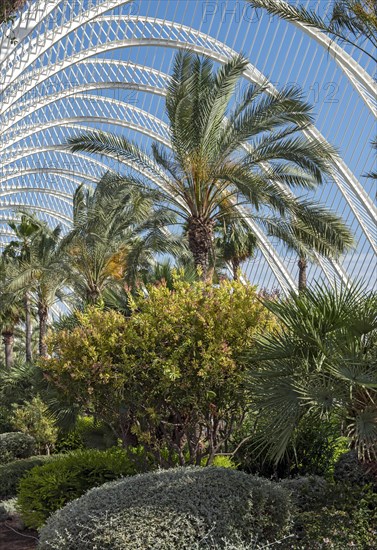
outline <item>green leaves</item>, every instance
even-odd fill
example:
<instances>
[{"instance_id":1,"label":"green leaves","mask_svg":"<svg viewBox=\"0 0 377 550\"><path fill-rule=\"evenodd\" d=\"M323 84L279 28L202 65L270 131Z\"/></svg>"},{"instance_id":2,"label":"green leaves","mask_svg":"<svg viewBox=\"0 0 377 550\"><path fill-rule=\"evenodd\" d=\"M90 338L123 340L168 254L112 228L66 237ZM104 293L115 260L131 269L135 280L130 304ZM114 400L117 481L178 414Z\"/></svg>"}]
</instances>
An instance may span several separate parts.
<instances>
[{"instance_id":1,"label":"green leaves","mask_svg":"<svg viewBox=\"0 0 377 550\"><path fill-rule=\"evenodd\" d=\"M266 302L266 306L275 314L282 324L282 331L277 335L259 337L255 350L249 354L251 392L255 399L254 407L261 412L266 424L261 443L268 450L269 456L277 461L281 459L295 430L309 413L319 419L336 414L343 423L345 435L349 437L362 458L377 457L377 352L376 341L377 319L377 293L367 292L358 286L329 289L317 285L298 295L293 295L287 300Z\"/></svg>"},{"instance_id":2,"label":"green leaves","mask_svg":"<svg viewBox=\"0 0 377 550\"><path fill-rule=\"evenodd\" d=\"M121 439L131 430L157 457L163 448L179 454L181 463L195 463L204 456L213 457L230 435L235 424L241 420L246 400L245 367L238 357L244 346L252 346L256 333L274 325L274 319L257 299L254 288L240 283L223 282L215 289L211 284L202 282L191 284L174 275L172 291L164 283L147 287L147 299L142 293L131 301L132 316L126 318L117 312L91 307L84 313L76 314L80 324L70 330L61 331L51 337L51 357L43 362L51 380L66 393L87 408L91 407L99 417L112 425Z\"/></svg>"}]
</instances>

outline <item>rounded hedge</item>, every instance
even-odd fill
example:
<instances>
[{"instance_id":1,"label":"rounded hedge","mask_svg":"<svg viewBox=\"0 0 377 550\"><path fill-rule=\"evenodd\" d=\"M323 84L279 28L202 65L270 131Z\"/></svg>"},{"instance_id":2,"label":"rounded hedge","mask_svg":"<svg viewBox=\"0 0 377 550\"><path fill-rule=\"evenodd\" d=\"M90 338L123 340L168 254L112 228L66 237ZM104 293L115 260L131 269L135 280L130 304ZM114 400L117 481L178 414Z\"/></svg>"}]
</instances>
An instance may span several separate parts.
<instances>
[{"instance_id":1,"label":"rounded hedge","mask_svg":"<svg viewBox=\"0 0 377 550\"><path fill-rule=\"evenodd\" d=\"M0 500L12 498L16 496L19 482L26 474L29 471L36 466L42 465L49 461L53 460L59 455L53 455L49 456L45 455L31 457L24 459L20 459L0 466Z\"/></svg>"},{"instance_id":2,"label":"rounded hedge","mask_svg":"<svg viewBox=\"0 0 377 550\"><path fill-rule=\"evenodd\" d=\"M51 517L40 533L40 550L86 550L90 548L104 550L144 550L148 549L185 550L226 547L225 539L229 541L236 539L246 544L256 540L263 542L275 540L286 532L290 523L290 500L287 491L267 480L229 469L210 467L186 467L147 473L107 484L91 490L79 499L70 503Z\"/></svg>"},{"instance_id":3,"label":"rounded hedge","mask_svg":"<svg viewBox=\"0 0 377 550\"><path fill-rule=\"evenodd\" d=\"M124 476L135 474L137 470L135 464L123 449L114 448L106 451L92 450L82 450L63 455L46 464L34 468L20 481L17 495L18 499L18 506L22 519L26 526L35 529L41 527L52 513L61 508L68 502L81 496L89 489Z\"/></svg>"},{"instance_id":4,"label":"rounded hedge","mask_svg":"<svg viewBox=\"0 0 377 550\"><path fill-rule=\"evenodd\" d=\"M8 463L17 459L30 457L35 454L36 444L35 439L30 435L19 432L9 432L0 434L0 464Z\"/></svg>"}]
</instances>

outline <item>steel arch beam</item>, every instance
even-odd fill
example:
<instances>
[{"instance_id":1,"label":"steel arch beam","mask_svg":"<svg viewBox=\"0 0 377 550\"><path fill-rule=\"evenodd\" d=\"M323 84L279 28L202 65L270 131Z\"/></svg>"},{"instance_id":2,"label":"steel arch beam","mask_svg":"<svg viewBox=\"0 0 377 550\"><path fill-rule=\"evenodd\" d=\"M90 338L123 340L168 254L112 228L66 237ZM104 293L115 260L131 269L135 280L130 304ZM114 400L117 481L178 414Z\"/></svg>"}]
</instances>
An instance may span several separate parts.
<instances>
[{"instance_id":1,"label":"steel arch beam","mask_svg":"<svg viewBox=\"0 0 377 550\"><path fill-rule=\"evenodd\" d=\"M16 37L17 43L13 45L4 32L0 45L0 71L7 60L13 53L13 59L17 54L17 50L24 49L24 42L41 22L58 6L60 0L41 0L35 2L23 12L14 20L13 27L14 32L18 31ZM22 56L18 52L18 57ZM6 39L7 44L4 43Z\"/></svg>"},{"instance_id":2,"label":"steel arch beam","mask_svg":"<svg viewBox=\"0 0 377 550\"><path fill-rule=\"evenodd\" d=\"M75 116L58 119L50 120L44 123L38 123L30 127L26 127L24 132L20 132L15 138L8 140L3 140L3 152L18 142L40 131L58 126L70 126L74 123L89 122L94 122L102 124L108 124L124 126L124 121L103 116ZM156 117L143 110L132 105L123 104L126 110L137 115L141 115L146 119L159 126L163 127L168 134L168 126ZM148 136L152 136L156 139L160 139L165 145L169 144L167 139L163 140L163 137L154 130L132 122L128 120L127 127L140 132ZM95 99L104 103L117 104L121 103L110 98L93 96L89 96L89 99Z\"/></svg>"},{"instance_id":3,"label":"steel arch beam","mask_svg":"<svg viewBox=\"0 0 377 550\"><path fill-rule=\"evenodd\" d=\"M36 82L25 91L21 91L11 104L24 94L49 77L81 60L89 58L102 52L125 47L150 45L181 49L187 49L187 42L165 38L152 38L143 36L143 38L118 40L95 46L95 50L84 50L54 66L50 66L48 71L38 76ZM377 211L370 198L342 159L337 159L336 164L337 170L334 170L333 177L344 197L350 206L370 242L372 240L364 224L360 222L361 218L349 195L344 189L343 177L347 185L352 191L363 206L366 212L372 219L373 223L377 223ZM204 54L218 62L223 63L236 52L227 46L203 33L193 32L191 28L180 25L179 30L184 30L188 35L195 34L192 38L193 42L189 47L200 54ZM266 77L250 64L243 75L251 82L257 83L266 82ZM146 17L129 17L126 21L134 21L159 25L174 30L174 23ZM313 125L302 133L309 139L326 141L319 131ZM213 50L195 43L199 37L213 44ZM101 21L120 21L119 16L97 18L96 22ZM270 84L268 92L273 95L278 91ZM218 53L219 48L225 53Z\"/></svg>"},{"instance_id":4,"label":"steel arch beam","mask_svg":"<svg viewBox=\"0 0 377 550\"><path fill-rule=\"evenodd\" d=\"M21 192L24 194L28 192L32 192L38 194L45 194L56 197L70 205L72 205L72 194L59 191L53 189L36 187L17 186L13 188L9 188L4 191L1 191L0 197L10 196Z\"/></svg>"},{"instance_id":5,"label":"steel arch beam","mask_svg":"<svg viewBox=\"0 0 377 550\"><path fill-rule=\"evenodd\" d=\"M100 62L102 66L105 65L120 67L124 69L133 69L144 73L144 79L148 78L152 84L148 84L142 81L138 82L133 81L125 82L99 82L95 81L74 86L49 95L45 95L38 99L38 102L28 102L27 107L12 118L0 128L0 135L4 134L7 130L31 114L47 105L64 98L77 94L93 90L106 89L125 89L141 91L160 95L165 95L165 91L163 87L159 88L155 83L164 78L164 86L166 86L168 75L157 70L143 65L139 65L131 62L125 62L116 60L92 58L82 61L73 65L74 68L79 68L83 65L94 65Z\"/></svg>"},{"instance_id":6,"label":"steel arch beam","mask_svg":"<svg viewBox=\"0 0 377 550\"><path fill-rule=\"evenodd\" d=\"M28 56L27 60L19 63L19 67L15 70L8 71L3 77L3 92L34 62L42 55L62 39L75 30L113 8L129 3L131 0L105 0L100 4L85 11L69 21L69 24L64 24L59 27L57 26L51 30L45 32L43 36L44 40L43 45L40 45L41 38L39 35L30 42L29 49L32 53L35 48L35 52ZM41 20L42 22L50 12L46 12ZM59 7L59 0L53 8Z\"/></svg>"},{"instance_id":7,"label":"steel arch beam","mask_svg":"<svg viewBox=\"0 0 377 550\"><path fill-rule=\"evenodd\" d=\"M53 167L39 167L35 168L28 168L22 169L21 173L14 173L10 172L3 177L0 178L0 185L3 183L19 177L22 177L26 175L37 174L48 174L52 173L70 181L70 178L81 178L89 181L92 183L97 183L98 179L82 172L75 170L71 170L61 169ZM3 196L4 188L0 188L0 197ZM76 184L84 183L80 181Z\"/></svg>"},{"instance_id":8,"label":"steel arch beam","mask_svg":"<svg viewBox=\"0 0 377 550\"><path fill-rule=\"evenodd\" d=\"M46 207L41 207L37 205L36 206L19 202L21 203L14 203L0 204L0 211L5 210L11 210L17 208L25 208L37 211L48 214L55 218L59 219L67 226L71 226L72 222L72 219L64 214L48 208ZM4 219L5 223L9 218ZM0 222L2 219L0 216Z\"/></svg>"}]
</instances>

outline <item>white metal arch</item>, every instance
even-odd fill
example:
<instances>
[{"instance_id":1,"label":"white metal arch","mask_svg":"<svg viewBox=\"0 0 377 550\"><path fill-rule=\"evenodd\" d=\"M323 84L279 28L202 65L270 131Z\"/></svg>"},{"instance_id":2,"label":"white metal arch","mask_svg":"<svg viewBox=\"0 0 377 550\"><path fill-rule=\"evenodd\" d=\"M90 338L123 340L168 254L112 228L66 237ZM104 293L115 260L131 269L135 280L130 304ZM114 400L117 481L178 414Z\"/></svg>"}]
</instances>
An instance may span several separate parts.
<instances>
[{"instance_id":1,"label":"white metal arch","mask_svg":"<svg viewBox=\"0 0 377 550\"><path fill-rule=\"evenodd\" d=\"M4 204L0 204L0 211L5 210L9 210L23 208L48 214L64 223L68 227L70 227L72 222L71 218L63 213L44 207L36 205L32 205L21 202L11 202ZM9 220L9 218L6 219Z\"/></svg>"},{"instance_id":2,"label":"white metal arch","mask_svg":"<svg viewBox=\"0 0 377 550\"><path fill-rule=\"evenodd\" d=\"M36 168L28 168L22 169L20 173L9 173L0 178L0 198L15 192L14 189L23 189L29 191L33 190L38 192L38 189L46 193L50 192L54 196L62 196L60 197L70 198L70 202L72 202L72 194L59 190L51 188L33 187L24 185L21 188L18 183L17 187L10 186L9 182L13 179L20 178L34 174L53 174L76 184L77 186L83 184L89 186L81 180L87 180L93 184L97 183L98 179L85 173L74 170L69 170L50 167L40 167ZM6 185L1 185L6 181Z\"/></svg>"},{"instance_id":3,"label":"white metal arch","mask_svg":"<svg viewBox=\"0 0 377 550\"><path fill-rule=\"evenodd\" d=\"M324 33L303 23L293 21L289 22L298 28L328 51L330 55L346 75L349 80L355 88L367 106L376 117L377 114L377 87L375 82L372 77L368 74L362 66L358 63L341 47ZM276 0L279 4L287 6L287 3L282 0Z\"/></svg>"},{"instance_id":4,"label":"white metal arch","mask_svg":"<svg viewBox=\"0 0 377 550\"><path fill-rule=\"evenodd\" d=\"M82 65L94 65L100 62L102 67L107 66L111 66L120 67L124 69L135 69L131 73L128 81L121 82L115 81L95 81L83 84L76 84L70 87L51 94L43 95L38 94L38 101L27 102L24 109L22 109L1 126L0 131L0 135L4 134L10 128L25 118L32 113L54 102L70 96L94 90L107 89L115 90L118 89L123 89L147 92L159 95L165 95L165 89L167 82L168 75L157 70L146 66L133 63L101 58L102 59L92 58L74 64L71 68L78 68ZM59 73L64 75L64 70Z\"/></svg>"}]
</instances>

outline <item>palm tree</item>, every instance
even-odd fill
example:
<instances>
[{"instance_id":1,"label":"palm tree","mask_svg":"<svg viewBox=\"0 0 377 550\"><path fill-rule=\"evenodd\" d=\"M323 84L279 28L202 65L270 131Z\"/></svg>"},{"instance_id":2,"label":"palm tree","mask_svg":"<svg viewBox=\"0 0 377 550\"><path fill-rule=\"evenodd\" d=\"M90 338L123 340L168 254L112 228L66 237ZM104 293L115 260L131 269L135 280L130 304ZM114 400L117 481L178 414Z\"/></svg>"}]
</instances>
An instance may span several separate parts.
<instances>
[{"instance_id":1,"label":"palm tree","mask_svg":"<svg viewBox=\"0 0 377 550\"><path fill-rule=\"evenodd\" d=\"M377 58L374 53L377 47L377 9L375 0L337 0L333 1L331 16L328 21L317 14L314 10L308 9L301 5L296 5L280 0L247 0L253 7L265 9L269 14L278 16L284 20L302 23L306 25L317 29L327 34L334 39L342 43L347 43L357 48L372 59L376 64ZM371 47L368 52L363 46L366 41Z\"/></svg>"},{"instance_id":2,"label":"palm tree","mask_svg":"<svg viewBox=\"0 0 377 550\"><path fill-rule=\"evenodd\" d=\"M23 212L19 222L9 222L8 225L14 232L17 240L10 241L3 251L3 257L8 261L12 261L16 264L15 268L19 269L21 263L30 260L30 249L32 240L43 227L41 221L32 214ZM25 342L26 362L32 362L32 316L31 309L30 288L25 288L23 295L25 326Z\"/></svg>"},{"instance_id":3,"label":"palm tree","mask_svg":"<svg viewBox=\"0 0 377 550\"><path fill-rule=\"evenodd\" d=\"M289 223L279 218L272 218L272 217L261 219L261 222L266 228L268 235L279 239L289 249L297 253L299 258L298 263L299 272L298 277L298 287L299 291L305 290L307 286L307 273L308 261L317 262L319 256L326 258L336 259L350 249L354 244L354 239L352 234L339 217L325 207L319 205L312 208L311 216L302 216L291 219Z\"/></svg>"},{"instance_id":4,"label":"palm tree","mask_svg":"<svg viewBox=\"0 0 377 550\"><path fill-rule=\"evenodd\" d=\"M68 280L68 272L67 267L64 263L60 239L61 229L58 225L53 231L44 224L41 230L36 233L31 242L28 257L23 260L20 264L19 273L13 277L8 286L9 292L31 289L31 294L36 306L39 324L39 354L42 358L47 355L47 347L46 340L48 319L50 310L52 306L57 300L63 296L62 292Z\"/></svg>"},{"instance_id":5,"label":"palm tree","mask_svg":"<svg viewBox=\"0 0 377 550\"><path fill-rule=\"evenodd\" d=\"M5 365L8 370L12 368L14 361L14 351L13 353L15 330L17 325L20 321L22 313L22 308L17 295L13 293L8 292L6 287L10 273L9 264L2 257L0 264L0 301L1 305L0 314L0 329L3 340L5 359Z\"/></svg>"},{"instance_id":6,"label":"palm tree","mask_svg":"<svg viewBox=\"0 0 377 550\"><path fill-rule=\"evenodd\" d=\"M319 285L298 295L292 294L287 301L267 301L266 305L277 317L281 324L280 332L261 336L255 349L249 353L251 386L255 409L260 414L263 430L258 442L260 449L268 452L269 456L277 462L281 460L298 427L309 418L319 422L324 418L337 419L342 433L350 438L352 446L358 450L360 457L369 460L377 460L377 293L364 291L359 287L331 289Z\"/></svg>"},{"instance_id":7,"label":"palm tree","mask_svg":"<svg viewBox=\"0 0 377 550\"><path fill-rule=\"evenodd\" d=\"M252 205L257 212L264 208L276 213L285 219L311 217L318 214L311 204L283 191L280 185L285 184L292 188L312 189L322 182L323 174L328 174L335 152L329 145L319 141L309 143L299 132L312 122L311 106L303 100L301 91L289 86L273 96L265 94L269 84L247 86L239 103L234 104L234 91L249 61L242 56L235 56L215 72L213 64L208 58L196 56L190 50L176 55L166 98L166 111L170 123L171 151L155 143L151 146L153 159L133 143L119 135L95 131L68 139L71 151L81 151L112 156L139 164L159 183L166 200L187 226L188 242L196 265L206 279L214 237L214 229L217 222L234 211L235 205L246 202Z\"/></svg>"},{"instance_id":8,"label":"palm tree","mask_svg":"<svg viewBox=\"0 0 377 550\"><path fill-rule=\"evenodd\" d=\"M68 259L74 287L84 303L96 303L102 296L106 288L126 281L128 285L135 285L139 270L146 266L153 255L157 252L161 253L174 251L175 247L179 247L179 243L165 231L166 226L174 222L171 212L156 206L156 193L143 189L129 178L123 178L109 171L101 178L95 189L85 189L81 185L75 192L73 204L73 227L69 234L62 240L62 247Z\"/></svg>"},{"instance_id":9,"label":"palm tree","mask_svg":"<svg viewBox=\"0 0 377 550\"><path fill-rule=\"evenodd\" d=\"M20 320L22 311L19 304L12 295L1 293L1 302L2 308L0 314L0 327L4 345L5 359L5 365L8 370L12 368L14 361L14 352L13 354L15 329Z\"/></svg>"},{"instance_id":10,"label":"palm tree","mask_svg":"<svg viewBox=\"0 0 377 550\"><path fill-rule=\"evenodd\" d=\"M238 280L241 263L250 258L254 255L258 245L257 239L254 234L242 219L233 219L229 220L224 220L215 228L218 235L216 239L216 244L215 248L217 256L227 264L231 266L233 278L234 281Z\"/></svg>"}]
</instances>

